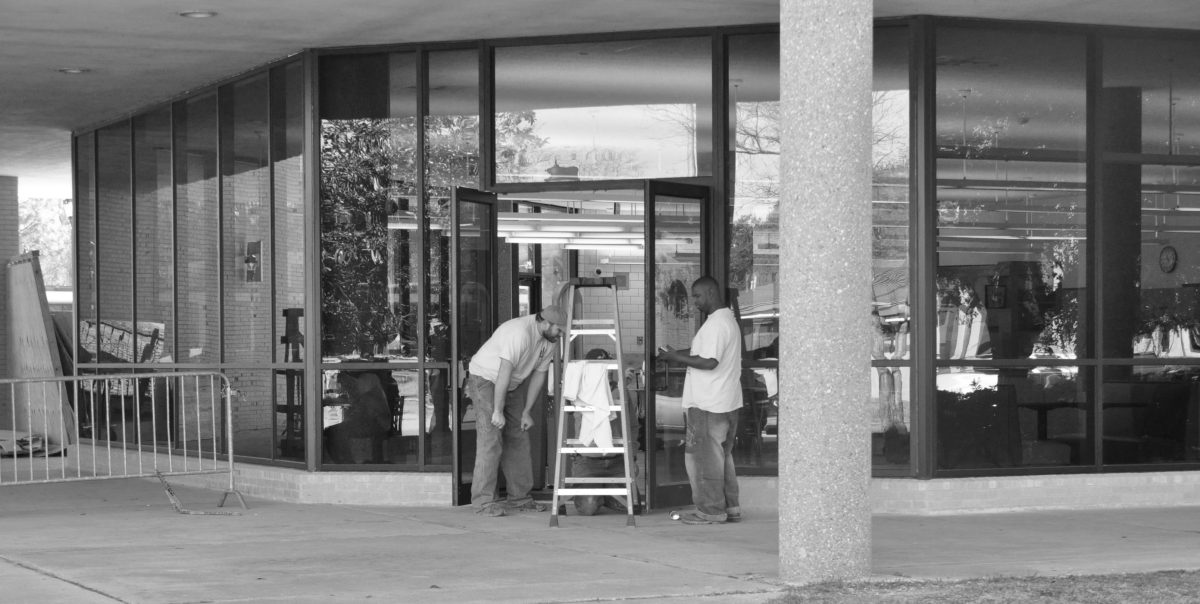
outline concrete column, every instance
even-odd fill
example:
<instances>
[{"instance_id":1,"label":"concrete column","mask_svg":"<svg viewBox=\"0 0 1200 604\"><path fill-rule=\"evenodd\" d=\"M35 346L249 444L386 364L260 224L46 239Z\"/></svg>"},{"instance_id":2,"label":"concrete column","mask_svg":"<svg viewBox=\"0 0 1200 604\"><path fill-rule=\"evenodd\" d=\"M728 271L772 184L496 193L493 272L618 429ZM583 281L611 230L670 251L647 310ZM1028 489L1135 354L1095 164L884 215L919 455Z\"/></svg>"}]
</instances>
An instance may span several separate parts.
<instances>
[{"instance_id":1,"label":"concrete column","mask_svg":"<svg viewBox=\"0 0 1200 604\"><path fill-rule=\"evenodd\" d=\"M10 353L9 330L9 314L8 305L11 298L8 285L7 262L19 253L18 233L19 234L17 177L0 176L0 379L11 375L9 364Z\"/></svg>"},{"instance_id":2,"label":"concrete column","mask_svg":"<svg viewBox=\"0 0 1200 604\"><path fill-rule=\"evenodd\" d=\"M868 416L871 255L870 210L870 162L872 43L872 0L781 0L782 193L780 219L781 241L781 331L779 541L781 578L792 583L808 583L865 576L870 570L871 520L868 496L870 469Z\"/></svg>"}]
</instances>

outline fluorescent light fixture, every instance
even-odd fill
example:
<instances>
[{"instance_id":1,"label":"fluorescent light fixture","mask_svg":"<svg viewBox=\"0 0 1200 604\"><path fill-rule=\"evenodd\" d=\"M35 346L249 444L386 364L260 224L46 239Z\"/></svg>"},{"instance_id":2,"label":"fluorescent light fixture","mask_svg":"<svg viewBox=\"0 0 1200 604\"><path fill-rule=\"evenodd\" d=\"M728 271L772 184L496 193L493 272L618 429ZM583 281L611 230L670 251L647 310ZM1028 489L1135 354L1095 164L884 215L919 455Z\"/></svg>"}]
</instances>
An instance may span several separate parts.
<instances>
[{"instance_id":1,"label":"fluorescent light fixture","mask_svg":"<svg viewBox=\"0 0 1200 604\"><path fill-rule=\"evenodd\" d=\"M627 253L636 253L641 251L639 247L633 246L599 245L591 243L585 244L567 244L564 249L573 250L590 250L605 251Z\"/></svg>"},{"instance_id":2,"label":"fluorescent light fixture","mask_svg":"<svg viewBox=\"0 0 1200 604\"><path fill-rule=\"evenodd\" d=\"M187 18L200 19L215 17L219 13L209 10L186 10L178 13L179 16Z\"/></svg>"},{"instance_id":3,"label":"fluorescent light fixture","mask_svg":"<svg viewBox=\"0 0 1200 604\"><path fill-rule=\"evenodd\" d=\"M78 75L87 73L91 72L91 68L75 67L66 67L57 69L58 72L69 75Z\"/></svg>"}]
</instances>

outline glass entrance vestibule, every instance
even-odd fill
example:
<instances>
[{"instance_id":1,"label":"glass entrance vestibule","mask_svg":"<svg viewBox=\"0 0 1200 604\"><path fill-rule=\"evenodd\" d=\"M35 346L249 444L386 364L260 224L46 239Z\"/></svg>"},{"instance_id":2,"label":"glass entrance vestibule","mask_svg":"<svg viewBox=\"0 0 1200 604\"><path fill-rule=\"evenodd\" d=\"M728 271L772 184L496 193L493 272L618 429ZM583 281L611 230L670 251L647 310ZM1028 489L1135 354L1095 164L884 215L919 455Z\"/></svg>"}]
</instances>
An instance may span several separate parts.
<instances>
[{"instance_id":1,"label":"glass entrance vestibule","mask_svg":"<svg viewBox=\"0 0 1200 604\"><path fill-rule=\"evenodd\" d=\"M710 188L704 185L659 181L631 181L606 190L558 190L490 195L463 189L456 190L454 228L459 254L452 276L456 313L451 322L458 330L454 340L458 384L467 360L490 333L496 320L533 313L548 304L557 304L579 317L619 319L621 351L608 336L582 335L563 345L570 358L620 358L630 413L630 430L637 432L639 483L644 503L658 508L688 500L687 479L683 466L682 371L647 359L646 351L660 345L687 347L700 320L689 299L688 286L702 274L711 274L712 237L708 236ZM554 470L557 415L551 401L559 385L553 378L533 412L537 423L532 432L535 489L547 487ZM750 391L761 395L747 409L746 433L739 438L736 456L749 462L775 443L765 424L774 422L774 402L766 393L766 380L774 388L774 372L759 368L761 388ZM462 455L458 472L460 497L465 498L473 459L473 402L459 389L455 393L462 422L459 434ZM612 279L617 285L616 309L610 299L582 289L570 300L566 295L568 282L578 277ZM614 388L619 381L614 373L610 380ZM552 377L561 376L561 366L557 366Z\"/></svg>"}]
</instances>

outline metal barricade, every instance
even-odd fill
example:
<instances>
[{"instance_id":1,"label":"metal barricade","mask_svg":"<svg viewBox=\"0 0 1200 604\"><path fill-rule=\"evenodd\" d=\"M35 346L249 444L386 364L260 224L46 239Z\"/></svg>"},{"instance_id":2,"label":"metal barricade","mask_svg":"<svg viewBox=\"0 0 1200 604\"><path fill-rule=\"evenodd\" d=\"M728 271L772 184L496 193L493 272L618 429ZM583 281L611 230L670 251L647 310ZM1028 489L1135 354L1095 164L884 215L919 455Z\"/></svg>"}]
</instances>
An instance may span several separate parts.
<instances>
[{"instance_id":1,"label":"metal barricade","mask_svg":"<svg viewBox=\"0 0 1200 604\"><path fill-rule=\"evenodd\" d=\"M0 379L0 486L8 485L158 476L177 511L184 512L163 477L227 473L229 483L219 505L223 507L227 497L234 494L245 509L245 501L234 485L232 390L227 378L219 372L160 372L15 379Z\"/></svg>"}]
</instances>

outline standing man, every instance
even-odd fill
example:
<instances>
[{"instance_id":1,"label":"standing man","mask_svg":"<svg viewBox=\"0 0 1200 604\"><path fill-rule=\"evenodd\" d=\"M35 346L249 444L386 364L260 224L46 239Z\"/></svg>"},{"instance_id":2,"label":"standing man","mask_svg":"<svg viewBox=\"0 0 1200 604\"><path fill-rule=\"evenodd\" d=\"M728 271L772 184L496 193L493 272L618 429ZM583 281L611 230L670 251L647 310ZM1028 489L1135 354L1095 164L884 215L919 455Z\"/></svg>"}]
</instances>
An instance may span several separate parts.
<instances>
[{"instance_id":1,"label":"standing man","mask_svg":"<svg viewBox=\"0 0 1200 604\"><path fill-rule=\"evenodd\" d=\"M685 467L689 476L695 510L680 512L679 519L686 524L712 524L741 521L739 490L732 453L738 425L738 415L743 403L741 384L741 333L733 312L725 306L719 285L712 277L704 276L692 283L691 294L694 306L707 317L687 350L660 349L659 359L686 365L687 369L682 396L682 406L686 417Z\"/></svg>"},{"instance_id":2,"label":"standing man","mask_svg":"<svg viewBox=\"0 0 1200 604\"><path fill-rule=\"evenodd\" d=\"M472 483L472 503L477 512L492 516L505 516L506 509L517 511L545 511L546 506L533 501L529 494L533 481L528 429L534 425L530 412L538 397L542 396L547 373L566 320L562 309L552 305L535 314L512 319L500 325L491 336L471 358L466 392L473 402L476 422L476 454ZM498 467L504 471L507 488L507 502L496 500Z\"/></svg>"}]
</instances>

